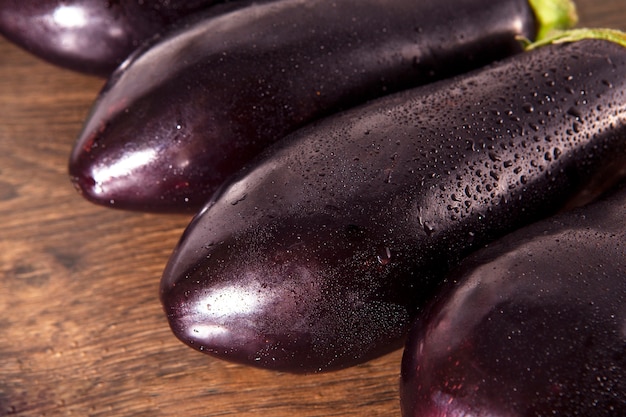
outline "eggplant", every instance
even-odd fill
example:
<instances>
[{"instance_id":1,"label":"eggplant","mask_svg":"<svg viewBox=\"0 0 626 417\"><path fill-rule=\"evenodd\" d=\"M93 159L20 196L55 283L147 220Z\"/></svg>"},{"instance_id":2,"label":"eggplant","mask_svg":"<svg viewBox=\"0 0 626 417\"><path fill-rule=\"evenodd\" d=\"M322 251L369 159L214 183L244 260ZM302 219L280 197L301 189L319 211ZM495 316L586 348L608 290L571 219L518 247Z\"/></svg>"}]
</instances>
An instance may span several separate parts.
<instances>
[{"instance_id":1,"label":"eggplant","mask_svg":"<svg viewBox=\"0 0 626 417\"><path fill-rule=\"evenodd\" d=\"M515 229L554 213L603 169L626 156L626 45L596 38L567 43L562 37L559 42L538 48L468 74L391 95L314 123L285 138L225 184L191 222L170 258L161 280L161 300L174 335L195 349L235 362L284 371L306 373L345 368L400 348L413 319L442 284L446 273L471 251Z\"/></svg>"},{"instance_id":2,"label":"eggplant","mask_svg":"<svg viewBox=\"0 0 626 417\"><path fill-rule=\"evenodd\" d=\"M61 67L88 74L107 77L136 49L144 42L161 33L172 24L212 5L220 0L155 0L151 1L129 0L0 0L0 34L9 40L41 58Z\"/></svg>"},{"instance_id":3,"label":"eggplant","mask_svg":"<svg viewBox=\"0 0 626 417\"><path fill-rule=\"evenodd\" d=\"M403 417L458 416L535 417L552 415L605 417L626 415L626 182L621 187L605 199L516 231L465 259L459 268L449 275L449 281L457 283L417 321L409 336L403 356L400 387Z\"/></svg>"},{"instance_id":4,"label":"eggplant","mask_svg":"<svg viewBox=\"0 0 626 417\"><path fill-rule=\"evenodd\" d=\"M270 144L311 121L382 95L468 70L522 50L518 37L534 38L537 31L572 22L575 18L572 3L562 0L545 0L535 7L538 16L550 15L554 4L569 6L555 18L537 18L526 0L432 0L417 2L410 0L277 0L253 5L197 21L173 31L131 58L113 75L100 94L76 143L69 162L70 178L77 189L87 200L109 207L142 211L196 213L221 184ZM564 24L558 20L567 15Z\"/></svg>"}]
</instances>

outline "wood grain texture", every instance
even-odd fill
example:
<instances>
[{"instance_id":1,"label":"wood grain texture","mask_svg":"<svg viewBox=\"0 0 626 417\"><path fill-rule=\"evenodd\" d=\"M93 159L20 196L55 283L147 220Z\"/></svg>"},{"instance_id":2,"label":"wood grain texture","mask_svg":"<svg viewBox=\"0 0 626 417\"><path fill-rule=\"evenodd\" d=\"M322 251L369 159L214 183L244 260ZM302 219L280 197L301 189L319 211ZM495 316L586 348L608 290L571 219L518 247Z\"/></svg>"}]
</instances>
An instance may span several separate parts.
<instances>
[{"instance_id":1,"label":"wood grain texture","mask_svg":"<svg viewBox=\"0 0 626 417\"><path fill-rule=\"evenodd\" d=\"M74 140L103 81L49 66L0 38L0 318L0 416L276 416L399 416L398 381L401 350L352 369L319 375L300 376L253 369L216 360L185 347L172 336L158 300L159 277L171 251L188 222L189 216L157 215L116 211L94 206L78 196L67 178L67 160ZM611 27L626 30L626 0L578 0L581 25Z\"/></svg>"}]
</instances>

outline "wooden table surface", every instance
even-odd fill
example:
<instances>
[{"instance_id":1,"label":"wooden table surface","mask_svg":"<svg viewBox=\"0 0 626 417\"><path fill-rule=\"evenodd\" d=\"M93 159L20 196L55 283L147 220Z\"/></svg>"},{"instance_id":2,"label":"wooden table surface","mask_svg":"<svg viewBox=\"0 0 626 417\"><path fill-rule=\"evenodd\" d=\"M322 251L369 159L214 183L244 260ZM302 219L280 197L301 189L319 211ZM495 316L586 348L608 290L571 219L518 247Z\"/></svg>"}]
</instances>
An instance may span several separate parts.
<instances>
[{"instance_id":1,"label":"wooden table surface","mask_svg":"<svg viewBox=\"0 0 626 417\"><path fill-rule=\"evenodd\" d=\"M66 170L68 156L82 122L104 81L50 66L0 38L0 318L0 415L37 416L370 416L399 416L398 385L401 350L352 369L319 375L301 376L254 369L213 359L184 346L171 334L157 296L160 275L171 251L188 222L190 216L145 214L111 210L87 203L72 188ZM626 0L578 0L581 25L611 27L626 30Z\"/></svg>"}]
</instances>

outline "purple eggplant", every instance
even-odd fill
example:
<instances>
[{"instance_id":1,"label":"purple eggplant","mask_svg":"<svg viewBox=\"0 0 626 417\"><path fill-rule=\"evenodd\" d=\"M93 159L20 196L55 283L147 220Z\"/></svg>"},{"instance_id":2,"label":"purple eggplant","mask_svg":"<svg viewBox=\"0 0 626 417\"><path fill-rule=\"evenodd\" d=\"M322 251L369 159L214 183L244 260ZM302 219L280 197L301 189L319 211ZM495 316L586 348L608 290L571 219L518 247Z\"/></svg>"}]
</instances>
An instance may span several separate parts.
<instances>
[{"instance_id":1,"label":"purple eggplant","mask_svg":"<svg viewBox=\"0 0 626 417\"><path fill-rule=\"evenodd\" d=\"M458 282L417 322L408 339L402 362L401 398L403 417L466 416L514 417L566 416L609 417L626 415L626 182L620 190L603 200L519 230L477 252L465 260L449 279Z\"/></svg>"},{"instance_id":2,"label":"purple eggplant","mask_svg":"<svg viewBox=\"0 0 626 417\"><path fill-rule=\"evenodd\" d=\"M285 138L224 186L186 229L164 272L161 285L161 299L174 335L194 348L228 360L291 372L312 372L335 369L357 364L400 347L409 327L422 306L440 287L446 273L471 251L519 227L553 213L606 166L626 157L626 47L606 40L588 39L544 46L477 71L382 98L311 125Z\"/></svg>"},{"instance_id":3,"label":"purple eggplant","mask_svg":"<svg viewBox=\"0 0 626 417\"><path fill-rule=\"evenodd\" d=\"M317 118L394 91L448 76L521 51L517 37L534 38L536 31L554 25L552 19L542 19L539 25L527 0L432 0L417 2L410 0L349 0L340 2L325 0L275 0L203 19L174 31L138 53L113 75L96 102L71 155L69 170L72 181L86 199L109 207L160 212L197 212L222 183L271 143ZM547 0L547 4L572 4L562 0Z\"/></svg>"},{"instance_id":4,"label":"purple eggplant","mask_svg":"<svg viewBox=\"0 0 626 417\"><path fill-rule=\"evenodd\" d=\"M56 65L77 71L100 76L109 76L117 66L145 41L162 32L172 24L219 1L218 0L33 0L0 0L0 34L34 54Z\"/></svg>"}]
</instances>

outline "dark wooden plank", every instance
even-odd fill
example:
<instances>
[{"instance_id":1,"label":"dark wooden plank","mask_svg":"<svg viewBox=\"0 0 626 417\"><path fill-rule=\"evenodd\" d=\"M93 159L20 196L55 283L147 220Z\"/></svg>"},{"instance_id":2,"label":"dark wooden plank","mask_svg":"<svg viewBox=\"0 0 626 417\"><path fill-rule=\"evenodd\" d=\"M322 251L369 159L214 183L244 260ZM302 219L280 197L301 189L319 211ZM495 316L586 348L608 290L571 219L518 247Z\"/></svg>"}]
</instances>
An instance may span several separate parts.
<instances>
[{"instance_id":1,"label":"dark wooden plank","mask_svg":"<svg viewBox=\"0 0 626 417\"><path fill-rule=\"evenodd\" d=\"M103 81L55 68L0 39L0 247L0 415L39 416L75 415L82 416L399 416L398 389L400 351L352 369L320 375L301 376L264 371L221 362L186 348L171 335L160 306L157 292L161 270L190 216L163 216L109 210L89 204L76 194L66 174L67 158L75 137ZM579 0L581 25L626 28L626 5L623 0Z\"/></svg>"}]
</instances>

